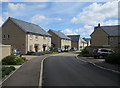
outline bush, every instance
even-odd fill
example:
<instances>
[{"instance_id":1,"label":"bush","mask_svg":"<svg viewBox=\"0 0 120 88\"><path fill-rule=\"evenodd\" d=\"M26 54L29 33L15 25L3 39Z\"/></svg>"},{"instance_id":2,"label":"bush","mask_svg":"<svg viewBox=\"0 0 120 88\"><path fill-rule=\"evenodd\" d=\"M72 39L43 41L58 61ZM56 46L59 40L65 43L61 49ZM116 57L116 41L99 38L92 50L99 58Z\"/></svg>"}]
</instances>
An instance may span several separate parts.
<instances>
[{"instance_id":1,"label":"bush","mask_svg":"<svg viewBox=\"0 0 120 88\"><path fill-rule=\"evenodd\" d=\"M51 51L44 51L43 53L47 54L51 54L53 52Z\"/></svg>"},{"instance_id":2,"label":"bush","mask_svg":"<svg viewBox=\"0 0 120 88\"><path fill-rule=\"evenodd\" d=\"M2 77L6 77L5 76L10 74L11 72L15 70L15 67L11 66L9 67L3 67L2 70Z\"/></svg>"},{"instance_id":3,"label":"bush","mask_svg":"<svg viewBox=\"0 0 120 88\"><path fill-rule=\"evenodd\" d=\"M68 50L64 50L64 52L68 52Z\"/></svg>"},{"instance_id":4,"label":"bush","mask_svg":"<svg viewBox=\"0 0 120 88\"><path fill-rule=\"evenodd\" d=\"M27 55L31 55L36 52L31 51L28 51L27 54Z\"/></svg>"},{"instance_id":5,"label":"bush","mask_svg":"<svg viewBox=\"0 0 120 88\"><path fill-rule=\"evenodd\" d=\"M116 64L120 64L120 54L114 53L110 54L105 58L105 60L107 63Z\"/></svg>"},{"instance_id":6,"label":"bush","mask_svg":"<svg viewBox=\"0 0 120 88\"><path fill-rule=\"evenodd\" d=\"M86 48L84 48L83 50L82 48L81 55L84 56L88 54L90 53L86 50Z\"/></svg>"},{"instance_id":7,"label":"bush","mask_svg":"<svg viewBox=\"0 0 120 88\"><path fill-rule=\"evenodd\" d=\"M3 57L2 64L5 65L22 65L20 64L24 63L24 61L25 57L24 59L21 57L13 55L10 55L8 56L4 58Z\"/></svg>"}]
</instances>

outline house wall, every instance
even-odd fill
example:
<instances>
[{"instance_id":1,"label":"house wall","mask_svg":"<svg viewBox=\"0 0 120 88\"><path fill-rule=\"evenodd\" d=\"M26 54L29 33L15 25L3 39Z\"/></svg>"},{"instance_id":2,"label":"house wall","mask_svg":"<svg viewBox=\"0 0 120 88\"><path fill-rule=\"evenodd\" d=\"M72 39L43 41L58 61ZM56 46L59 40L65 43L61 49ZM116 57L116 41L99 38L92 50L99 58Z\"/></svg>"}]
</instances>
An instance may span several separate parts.
<instances>
[{"instance_id":1,"label":"house wall","mask_svg":"<svg viewBox=\"0 0 120 88\"><path fill-rule=\"evenodd\" d=\"M5 57L11 54L11 45L0 45L0 61Z\"/></svg>"},{"instance_id":2,"label":"house wall","mask_svg":"<svg viewBox=\"0 0 120 88\"><path fill-rule=\"evenodd\" d=\"M71 48L75 48L79 49L79 43L74 41L71 41Z\"/></svg>"},{"instance_id":3,"label":"house wall","mask_svg":"<svg viewBox=\"0 0 120 88\"><path fill-rule=\"evenodd\" d=\"M65 50L65 46L69 46L68 50L72 49L71 48L71 40L63 39L61 39L61 49Z\"/></svg>"},{"instance_id":4,"label":"house wall","mask_svg":"<svg viewBox=\"0 0 120 88\"><path fill-rule=\"evenodd\" d=\"M11 49L16 49L16 48L20 49L23 54L27 53L26 52L26 49L25 44L26 46L25 42L26 44L26 34L23 30L10 20L8 20L2 27L2 36L6 35L5 36L5 38L2 38L2 44L9 45L11 45ZM10 38L8 38L8 35L10 35Z\"/></svg>"},{"instance_id":5,"label":"house wall","mask_svg":"<svg viewBox=\"0 0 120 88\"><path fill-rule=\"evenodd\" d=\"M91 36L91 46L101 46L108 45L108 35L100 28L99 28L95 29L95 30Z\"/></svg>"},{"instance_id":6,"label":"house wall","mask_svg":"<svg viewBox=\"0 0 120 88\"><path fill-rule=\"evenodd\" d=\"M43 51L43 44L47 46L46 47L45 50L49 50L49 49L51 46L51 37L46 36L38 35L37 34L38 38L37 40L35 36L36 36L36 34L32 34L32 40L30 37L31 33L30 33L28 34L27 35L27 40L28 38L27 42L28 40L27 51L30 51L30 46L32 46L32 51L36 52L35 51L35 44L38 44L38 51ZM45 37L45 39L43 38Z\"/></svg>"},{"instance_id":7,"label":"house wall","mask_svg":"<svg viewBox=\"0 0 120 88\"><path fill-rule=\"evenodd\" d=\"M49 29L48 33L52 35L51 39L51 43L53 43L55 45L54 48L61 48L61 39L55 34L51 31Z\"/></svg>"}]
</instances>

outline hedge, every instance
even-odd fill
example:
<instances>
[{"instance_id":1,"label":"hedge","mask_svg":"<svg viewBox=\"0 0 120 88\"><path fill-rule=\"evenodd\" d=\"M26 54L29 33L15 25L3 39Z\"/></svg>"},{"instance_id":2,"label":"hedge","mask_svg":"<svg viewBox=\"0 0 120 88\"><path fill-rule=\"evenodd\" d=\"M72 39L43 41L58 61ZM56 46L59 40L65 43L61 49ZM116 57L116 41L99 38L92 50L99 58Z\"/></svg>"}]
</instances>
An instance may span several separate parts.
<instances>
[{"instance_id":1,"label":"hedge","mask_svg":"<svg viewBox=\"0 0 120 88\"><path fill-rule=\"evenodd\" d=\"M107 63L116 64L120 64L120 54L114 53L110 54L105 58L105 60Z\"/></svg>"}]
</instances>

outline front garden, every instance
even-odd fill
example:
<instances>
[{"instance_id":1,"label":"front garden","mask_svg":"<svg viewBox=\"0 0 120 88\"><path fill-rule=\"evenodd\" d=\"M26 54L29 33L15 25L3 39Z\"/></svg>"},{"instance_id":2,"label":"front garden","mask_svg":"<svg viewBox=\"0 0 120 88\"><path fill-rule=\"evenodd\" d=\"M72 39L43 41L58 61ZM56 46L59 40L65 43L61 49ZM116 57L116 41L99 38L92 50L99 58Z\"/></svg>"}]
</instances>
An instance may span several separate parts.
<instances>
[{"instance_id":1,"label":"front garden","mask_svg":"<svg viewBox=\"0 0 120 88\"><path fill-rule=\"evenodd\" d=\"M15 66L22 65L26 60L26 58L14 55L10 55L2 59L2 62L0 62L2 66L0 69L0 76L3 78L10 74L10 73L16 69Z\"/></svg>"}]
</instances>

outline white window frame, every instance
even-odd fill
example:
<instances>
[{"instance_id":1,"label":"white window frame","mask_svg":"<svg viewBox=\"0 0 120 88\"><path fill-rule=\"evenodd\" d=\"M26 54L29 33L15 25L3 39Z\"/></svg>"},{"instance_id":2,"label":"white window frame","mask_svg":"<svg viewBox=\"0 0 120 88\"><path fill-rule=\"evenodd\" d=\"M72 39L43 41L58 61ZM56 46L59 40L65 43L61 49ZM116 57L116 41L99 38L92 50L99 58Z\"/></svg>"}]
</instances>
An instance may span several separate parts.
<instances>
[{"instance_id":1,"label":"white window frame","mask_svg":"<svg viewBox=\"0 0 120 88\"><path fill-rule=\"evenodd\" d=\"M8 40L10 37L9 33L7 36Z\"/></svg>"},{"instance_id":2,"label":"white window frame","mask_svg":"<svg viewBox=\"0 0 120 88\"><path fill-rule=\"evenodd\" d=\"M46 40L46 36L43 36L43 40Z\"/></svg>"},{"instance_id":3,"label":"white window frame","mask_svg":"<svg viewBox=\"0 0 120 88\"><path fill-rule=\"evenodd\" d=\"M32 33L31 35L30 33L30 39L34 38L33 37Z\"/></svg>"},{"instance_id":4,"label":"white window frame","mask_svg":"<svg viewBox=\"0 0 120 88\"><path fill-rule=\"evenodd\" d=\"M31 45L29 46L30 50L29 48L30 52L33 51L33 46Z\"/></svg>"},{"instance_id":5,"label":"white window frame","mask_svg":"<svg viewBox=\"0 0 120 88\"><path fill-rule=\"evenodd\" d=\"M38 40L38 35L35 35L35 39Z\"/></svg>"},{"instance_id":6,"label":"white window frame","mask_svg":"<svg viewBox=\"0 0 120 88\"><path fill-rule=\"evenodd\" d=\"M7 38L6 37L5 33L4 35L3 33L3 39Z\"/></svg>"}]
</instances>

